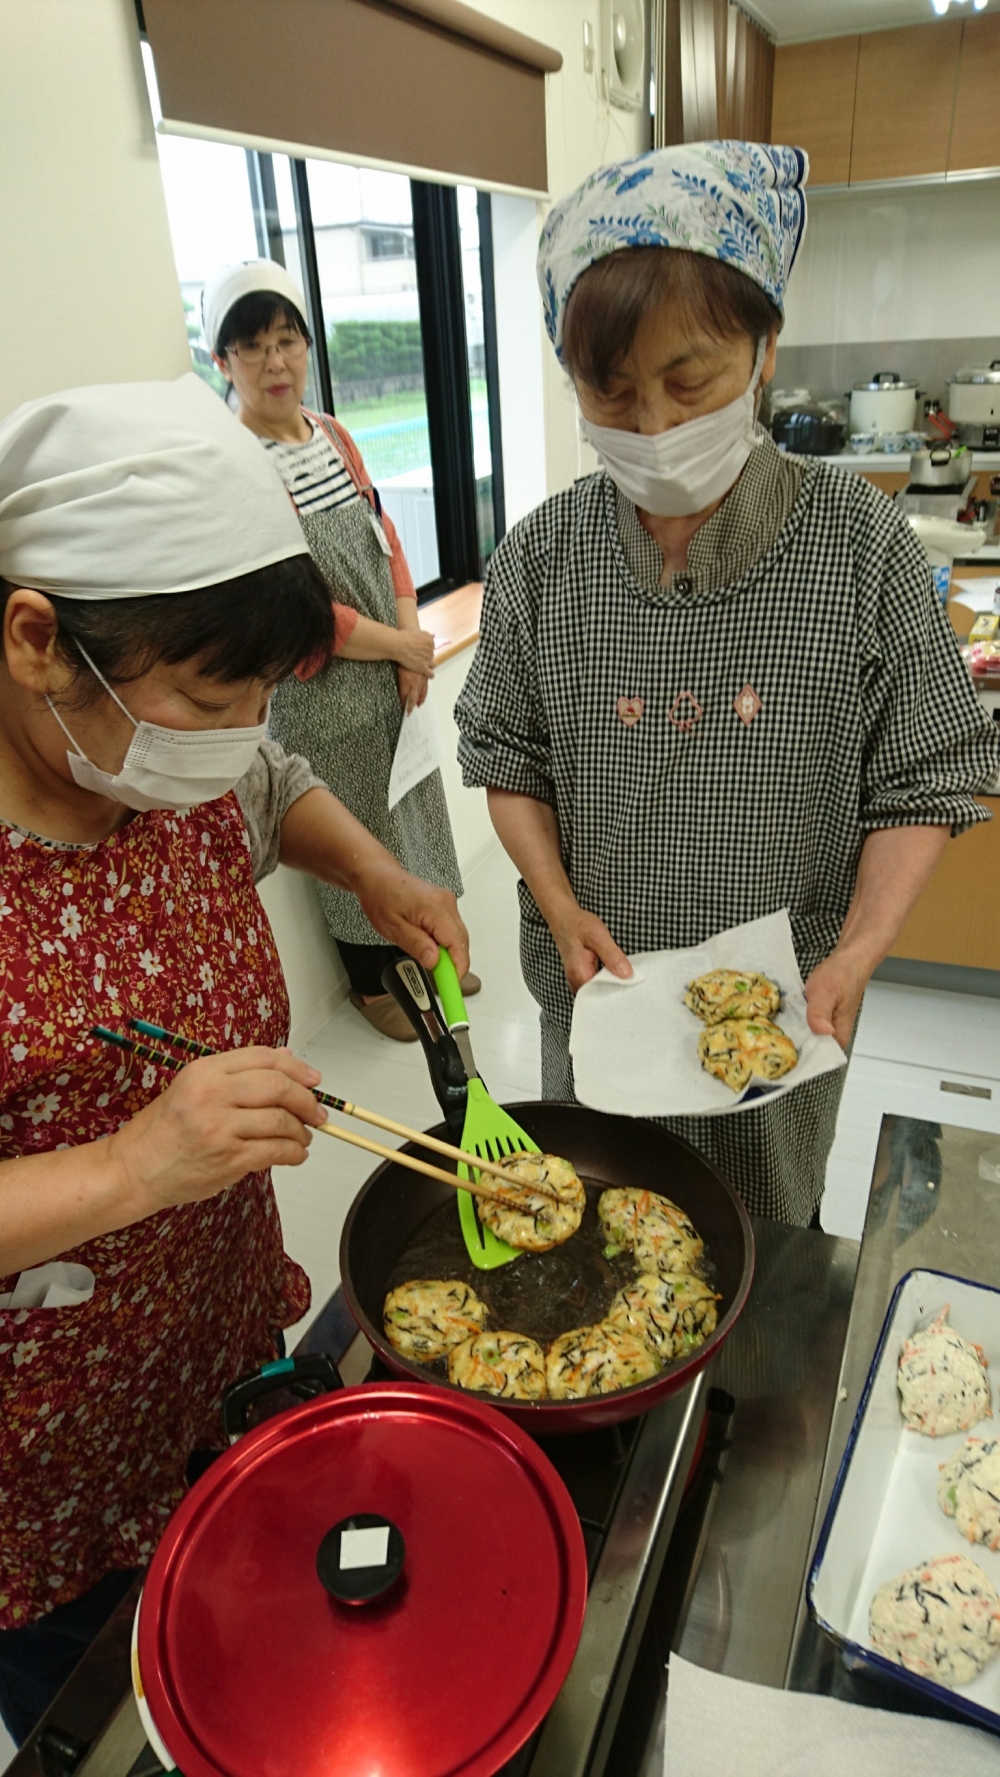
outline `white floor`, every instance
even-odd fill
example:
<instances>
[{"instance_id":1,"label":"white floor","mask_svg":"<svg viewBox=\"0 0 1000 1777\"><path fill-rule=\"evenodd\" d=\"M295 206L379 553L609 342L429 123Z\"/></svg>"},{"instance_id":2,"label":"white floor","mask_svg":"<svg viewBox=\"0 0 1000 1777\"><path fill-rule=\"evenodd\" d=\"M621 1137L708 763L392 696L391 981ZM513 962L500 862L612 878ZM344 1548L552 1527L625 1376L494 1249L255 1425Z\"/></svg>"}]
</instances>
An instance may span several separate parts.
<instances>
[{"instance_id":1,"label":"white floor","mask_svg":"<svg viewBox=\"0 0 1000 1777\"><path fill-rule=\"evenodd\" d=\"M827 1232L859 1238L862 1230L882 1112L888 1111L1000 1132L1000 1001L875 983L869 988L846 1083L837 1135L829 1165L822 1217ZM468 878L463 911L472 935L473 963L485 986L469 1007L475 1053L493 1095L503 1102L540 1095L537 1008L524 987L519 970L515 871L498 848ZM393 1045L373 1032L347 1002L339 1008L304 1051L331 1091L420 1128L439 1120L420 1045ZM375 1163L371 1157L317 1135L305 1166L275 1175L287 1249L310 1274L316 1311L324 1304L339 1280L338 1252L341 1229L353 1197ZM991 1091L990 1099L943 1089L943 1083ZM0 1772L13 1752L0 1727ZM309 1316L288 1333L291 1346L307 1327Z\"/></svg>"}]
</instances>

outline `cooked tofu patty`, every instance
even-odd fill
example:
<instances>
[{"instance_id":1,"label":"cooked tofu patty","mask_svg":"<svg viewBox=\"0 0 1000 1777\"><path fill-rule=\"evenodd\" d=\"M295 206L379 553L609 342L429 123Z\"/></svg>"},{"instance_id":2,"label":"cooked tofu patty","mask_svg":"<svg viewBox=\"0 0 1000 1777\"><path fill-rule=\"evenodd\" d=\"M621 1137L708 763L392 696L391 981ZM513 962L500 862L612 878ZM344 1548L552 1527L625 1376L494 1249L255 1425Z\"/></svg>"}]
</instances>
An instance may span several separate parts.
<instances>
[{"instance_id":1,"label":"cooked tofu patty","mask_svg":"<svg viewBox=\"0 0 1000 1777\"><path fill-rule=\"evenodd\" d=\"M416 1280L399 1286L388 1294L384 1302L383 1321L387 1337L402 1356L427 1363L443 1357L454 1347L485 1327L487 1316L486 1306L468 1285L456 1280Z\"/></svg>"},{"instance_id":2,"label":"cooked tofu patty","mask_svg":"<svg viewBox=\"0 0 1000 1777\"><path fill-rule=\"evenodd\" d=\"M624 1250L632 1250L641 1273L675 1274L688 1275L696 1272L704 1254L704 1245L688 1217L667 1197L634 1188L608 1188L600 1197L598 1211L607 1246L608 1256Z\"/></svg>"},{"instance_id":3,"label":"cooked tofu patty","mask_svg":"<svg viewBox=\"0 0 1000 1777\"><path fill-rule=\"evenodd\" d=\"M579 1228L586 1205L585 1189L570 1163L556 1156L541 1154L518 1154L502 1158L499 1163L510 1176L510 1182L505 1188L507 1198L518 1200L523 1207L519 1209L492 1199L476 1197L477 1209L481 1222L508 1244L528 1251L543 1252L567 1240ZM483 1183L488 1184L488 1175L483 1175Z\"/></svg>"},{"instance_id":4,"label":"cooked tofu patty","mask_svg":"<svg viewBox=\"0 0 1000 1777\"><path fill-rule=\"evenodd\" d=\"M554 1399L576 1399L626 1388L650 1378L660 1370L660 1360L647 1344L628 1329L603 1322L568 1332L554 1341L546 1352L546 1374L549 1395Z\"/></svg>"},{"instance_id":5,"label":"cooked tofu patty","mask_svg":"<svg viewBox=\"0 0 1000 1777\"><path fill-rule=\"evenodd\" d=\"M685 1003L705 1024L712 1026L730 1019L765 1019L779 1010L781 997L779 988L764 976L754 973L743 973L727 969L717 969L700 976L689 984L685 996Z\"/></svg>"},{"instance_id":6,"label":"cooked tofu patty","mask_svg":"<svg viewBox=\"0 0 1000 1777\"><path fill-rule=\"evenodd\" d=\"M754 1076L770 1081L780 1079L796 1065L798 1053L790 1038L774 1024L765 1020L747 1021L729 1019L704 1031L697 1044L703 1068L735 1092L743 1091Z\"/></svg>"},{"instance_id":7,"label":"cooked tofu patty","mask_svg":"<svg viewBox=\"0 0 1000 1777\"><path fill-rule=\"evenodd\" d=\"M878 1589L870 1606L869 1627L872 1643L880 1653L912 1672L951 1687L971 1682L1000 1649L1000 1598L986 1574L964 1554L950 1554L904 1572Z\"/></svg>"},{"instance_id":8,"label":"cooked tofu patty","mask_svg":"<svg viewBox=\"0 0 1000 1777\"><path fill-rule=\"evenodd\" d=\"M969 1429L983 1419L992 1416L990 1389L983 1349L961 1336L947 1321L947 1305L928 1329L914 1334L905 1341L898 1365L898 1382L903 1420L907 1427L934 1438Z\"/></svg>"},{"instance_id":9,"label":"cooked tofu patty","mask_svg":"<svg viewBox=\"0 0 1000 1777\"><path fill-rule=\"evenodd\" d=\"M616 1295L606 1318L608 1323L626 1328L648 1344L665 1364L700 1346L717 1325L716 1296L702 1280L691 1276L643 1274Z\"/></svg>"},{"instance_id":10,"label":"cooked tofu patty","mask_svg":"<svg viewBox=\"0 0 1000 1777\"><path fill-rule=\"evenodd\" d=\"M454 1347L448 1356L448 1375L451 1382L465 1389L511 1399L536 1400L546 1395L545 1355L539 1344L524 1335L511 1332L482 1332Z\"/></svg>"},{"instance_id":11,"label":"cooked tofu patty","mask_svg":"<svg viewBox=\"0 0 1000 1777\"><path fill-rule=\"evenodd\" d=\"M969 1438L952 1458L941 1465L938 1492L939 1503L946 1515L955 1518L957 1527L969 1541L981 1543L993 1550L1000 1549L1000 1437L985 1439Z\"/></svg>"}]
</instances>

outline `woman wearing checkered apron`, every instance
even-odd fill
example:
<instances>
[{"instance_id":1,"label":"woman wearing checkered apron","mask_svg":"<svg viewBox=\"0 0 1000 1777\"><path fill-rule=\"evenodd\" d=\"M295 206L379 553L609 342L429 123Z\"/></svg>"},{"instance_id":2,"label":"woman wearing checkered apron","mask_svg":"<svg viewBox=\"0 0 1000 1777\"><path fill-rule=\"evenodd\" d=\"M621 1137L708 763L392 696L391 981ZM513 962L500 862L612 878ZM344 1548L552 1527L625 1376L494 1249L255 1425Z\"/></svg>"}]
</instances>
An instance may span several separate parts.
<instances>
[{"instance_id":1,"label":"woman wearing checkered apron","mask_svg":"<svg viewBox=\"0 0 1000 1777\"><path fill-rule=\"evenodd\" d=\"M583 431L603 467L547 501L510 531L490 563L478 655L457 708L465 782L487 786L494 825L520 872L522 970L541 1011L543 1091L548 1098L574 1097L568 1042L574 993L603 966L625 977L630 953L693 946L737 924L787 907L813 1029L848 1045L869 976L888 951L950 837L989 816L975 798L1000 766L1000 742L979 707L915 534L895 506L861 477L779 452L756 420L763 387L773 376L786 284L805 226L806 155L795 149L727 142L662 149L598 172L549 214L538 262L548 333L575 386ZM665 1120L731 1178L751 1210L804 1226L817 1217L844 1074L840 1069L739 1115Z\"/></svg>"}]
</instances>

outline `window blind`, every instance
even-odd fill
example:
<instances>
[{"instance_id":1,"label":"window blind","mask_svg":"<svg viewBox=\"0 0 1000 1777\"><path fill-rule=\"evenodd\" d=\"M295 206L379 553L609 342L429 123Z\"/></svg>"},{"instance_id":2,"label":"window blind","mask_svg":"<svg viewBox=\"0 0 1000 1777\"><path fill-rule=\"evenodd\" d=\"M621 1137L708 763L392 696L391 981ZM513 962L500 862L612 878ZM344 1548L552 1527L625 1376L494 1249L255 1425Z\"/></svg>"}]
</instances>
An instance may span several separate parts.
<instances>
[{"instance_id":1,"label":"window blind","mask_svg":"<svg viewBox=\"0 0 1000 1777\"><path fill-rule=\"evenodd\" d=\"M559 53L455 0L144 0L143 16L156 70L164 131L207 136L300 157L328 157L397 168L428 178L542 195L546 194L545 75L562 67Z\"/></svg>"}]
</instances>

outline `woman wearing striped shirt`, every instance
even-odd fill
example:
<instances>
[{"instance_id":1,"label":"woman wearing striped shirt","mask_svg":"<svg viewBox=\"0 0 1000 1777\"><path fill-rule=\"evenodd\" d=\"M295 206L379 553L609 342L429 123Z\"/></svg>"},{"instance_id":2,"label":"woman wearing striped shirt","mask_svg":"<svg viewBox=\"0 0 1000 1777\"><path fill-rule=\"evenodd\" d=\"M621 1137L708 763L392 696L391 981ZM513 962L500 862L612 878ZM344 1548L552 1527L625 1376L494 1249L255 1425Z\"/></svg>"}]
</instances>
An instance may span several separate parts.
<instances>
[{"instance_id":1,"label":"woman wearing striped shirt","mask_svg":"<svg viewBox=\"0 0 1000 1777\"><path fill-rule=\"evenodd\" d=\"M334 419L303 408L310 340L298 287L283 267L266 259L227 266L207 285L203 301L205 331L219 368L235 390L238 417L270 454L298 513L309 547L335 598L335 659L318 670L305 666L274 694L270 731L290 750L304 754L335 793L406 869L460 895L462 887L440 771L434 771L389 810L388 782L403 715L423 703L433 671L433 640L419 627L414 584L395 528L383 510L353 439ZM414 1040L413 1028L380 983L390 953L350 892L320 884L321 905L350 980L350 1000L377 1030L398 1041ZM477 992L479 979L467 974L463 991Z\"/></svg>"}]
</instances>

